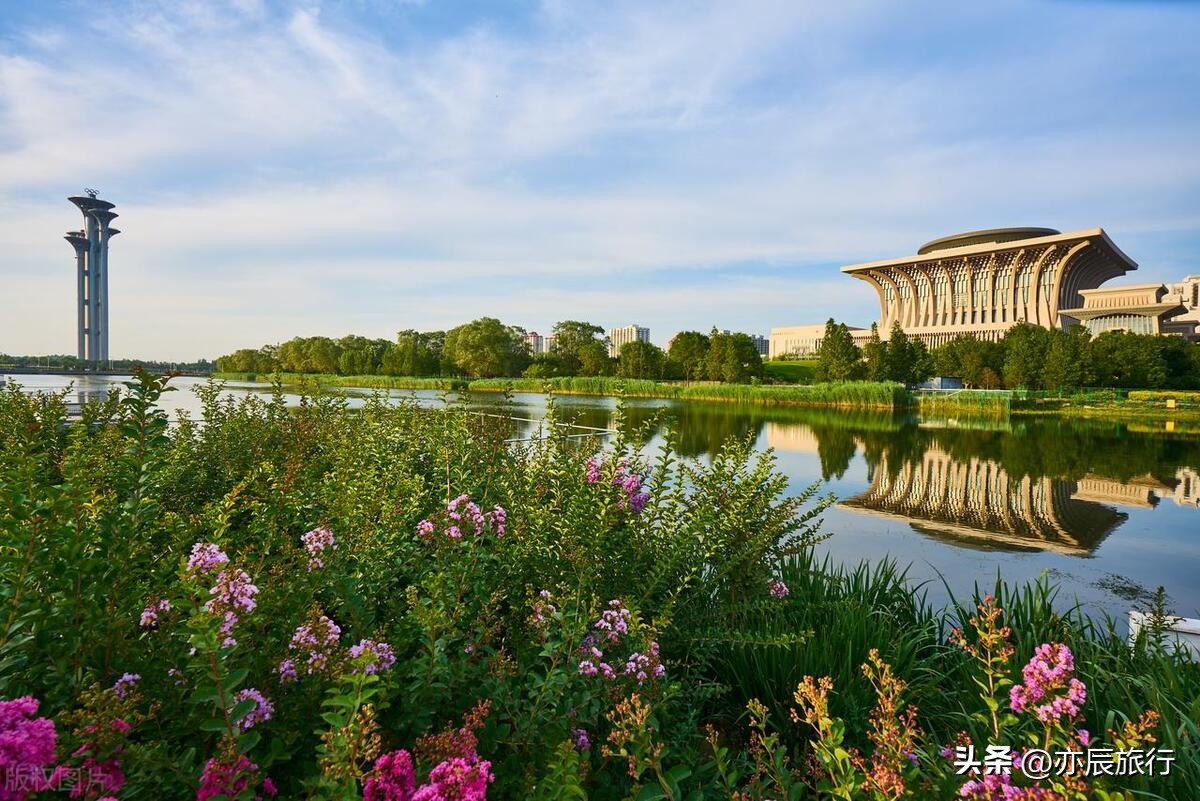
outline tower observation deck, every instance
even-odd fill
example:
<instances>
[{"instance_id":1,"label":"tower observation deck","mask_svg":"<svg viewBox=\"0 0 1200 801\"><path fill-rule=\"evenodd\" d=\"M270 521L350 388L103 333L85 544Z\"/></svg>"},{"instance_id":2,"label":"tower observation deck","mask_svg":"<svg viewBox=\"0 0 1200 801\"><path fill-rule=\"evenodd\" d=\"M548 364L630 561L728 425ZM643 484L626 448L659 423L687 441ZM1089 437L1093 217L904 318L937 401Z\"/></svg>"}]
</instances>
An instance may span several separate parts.
<instances>
[{"instance_id":1,"label":"tower observation deck","mask_svg":"<svg viewBox=\"0 0 1200 801\"><path fill-rule=\"evenodd\" d=\"M76 258L77 284L77 354L80 362L94 368L109 358L109 299L108 268L109 240L120 231L109 224L118 216L113 210L115 204L98 198L95 190L87 190L84 195L68 197L83 213L84 227L77 231L68 231L64 238L74 247Z\"/></svg>"}]
</instances>

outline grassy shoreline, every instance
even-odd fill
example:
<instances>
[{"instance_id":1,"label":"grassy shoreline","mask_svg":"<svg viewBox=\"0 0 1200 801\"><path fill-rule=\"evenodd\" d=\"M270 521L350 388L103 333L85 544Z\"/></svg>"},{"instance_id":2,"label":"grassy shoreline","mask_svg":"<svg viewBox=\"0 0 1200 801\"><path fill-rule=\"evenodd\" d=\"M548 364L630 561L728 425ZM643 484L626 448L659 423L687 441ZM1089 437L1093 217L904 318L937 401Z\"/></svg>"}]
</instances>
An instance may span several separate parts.
<instances>
[{"instance_id":1,"label":"grassy shoreline","mask_svg":"<svg viewBox=\"0 0 1200 801\"><path fill-rule=\"evenodd\" d=\"M911 392L894 383L858 382L816 384L760 385L666 382L608 377L583 377L470 379L445 377L401 377L364 375L213 373L215 379L267 383L277 380L286 386L318 386L377 389L461 391L499 393L507 391L606 397L621 395L631 398L702 401L767 407L850 408L888 410L914 409L922 414L938 416L955 415L994 419L1017 417L1069 417L1126 421L1177 423L1192 431L1200 425L1200 404L1195 393L1132 391L1125 398L1103 397L1101 390L1092 394L1100 397L1036 398L1024 397L1018 392L990 392L967 390L944 394ZM1176 400L1176 408L1166 407L1169 399Z\"/></svg>"}]
</instances>

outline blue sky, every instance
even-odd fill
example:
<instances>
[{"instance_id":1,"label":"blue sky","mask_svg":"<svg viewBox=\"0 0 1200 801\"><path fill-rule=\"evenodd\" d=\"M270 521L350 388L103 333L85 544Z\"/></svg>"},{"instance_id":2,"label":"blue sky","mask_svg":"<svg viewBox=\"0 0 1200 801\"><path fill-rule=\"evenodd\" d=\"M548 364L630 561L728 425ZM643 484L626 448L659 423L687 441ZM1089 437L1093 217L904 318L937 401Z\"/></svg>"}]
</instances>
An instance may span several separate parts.
<instances>
[{"instance_id":1,"label":"blue sky","mask_svg":"<svg viewBox=\"0 0 1200 801\"><path fill-rule=\"evenodd\" d=\"M1200 269L1200 2L904 2L465 2L206 0L116 3L0 0L0 344L0 353L73 352L73 253L60 235L80 222L65 196L97 186L121 214L111 256L112 355L190 359L305 334L393 336L398 328L444 328L484 314L543 332L560 318L649 325L659 344L681 328L755 331L835 317L864 326L878 313L874 292L836 270L842 264L908 254L926 240L961 230L1014 225L1104 229L1141 267L1122 281L1168 281Z\"/></svg>"}]
</instances>

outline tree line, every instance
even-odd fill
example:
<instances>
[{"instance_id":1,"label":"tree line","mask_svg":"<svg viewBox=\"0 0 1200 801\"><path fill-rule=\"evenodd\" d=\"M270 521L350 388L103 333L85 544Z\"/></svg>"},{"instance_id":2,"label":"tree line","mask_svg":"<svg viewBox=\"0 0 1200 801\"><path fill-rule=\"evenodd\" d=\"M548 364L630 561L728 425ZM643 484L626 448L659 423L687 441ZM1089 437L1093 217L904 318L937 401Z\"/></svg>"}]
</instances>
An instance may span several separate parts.
<instances>
[{"instance_id":1,"label":"tree line","mask_svg":"<svg viewBox=\"0 0 1200 801\"><path fill-rule=\"evenodd\" d=\"M1177 337L1113 330L1093 337L1084 326L1076 325L1067 330L1049 329L1023 322L1007 330L1000 340L991 343L968 333L929 351L923 343L909 337L895 324L884 342L873 324L869 340L861 347L855 344L847 326L829 319L813 371L817 381L886 380L917 384L935 375L960 378L966 387L988 389L1005 388L1050 389L1093 387L1168 389L1200 389L1200 344Z\"/></svg>"},{"instance_id":2,"label":"tree line","mask_svg":"<svg viewBox=\"0 0 1200 801\"><path fill-rule=\"evenodd\" d=\"M617 376L627 378L666 380L706 380L746 384L763 378L763 361L749 334L687 331L674 336L667 351L649 342L625 342L616 358L609 357L609 344L602 327L585 321L564 320L554 325L555 348L551 353L531 354L524 329L486 316L444 332L399 331L395 341L351 335L335 339L328 337L297 337L278 345L242 349L216 359L219 372L268 374L273 372L420 377L441 376L498 377Z\"/></svg>"}]
</instances>

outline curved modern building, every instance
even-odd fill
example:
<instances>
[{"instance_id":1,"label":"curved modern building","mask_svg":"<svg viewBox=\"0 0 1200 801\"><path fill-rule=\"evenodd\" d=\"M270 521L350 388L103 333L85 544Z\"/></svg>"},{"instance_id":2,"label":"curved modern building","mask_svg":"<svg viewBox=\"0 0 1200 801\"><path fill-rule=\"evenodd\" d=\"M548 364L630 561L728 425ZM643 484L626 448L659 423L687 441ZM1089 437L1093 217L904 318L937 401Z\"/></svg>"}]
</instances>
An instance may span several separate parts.
<instances>
[{"instance_id":1,"label":"curved modern building","mask_svg":"<svg viewBox=\"0 0 1200 801\"><path fill-rule=\"evenodd\" d=\"M982 230L940 238L925 244L912 256L845 266L842 271L870 284L878 294L881 311L879 325L883 338L897 321L907 334L933 347L969 332L984 340L997 340L1011 327L1022 321L1047 327L1064 327L1073 321L1062 312L1084 307L1085 292L1138 267L1100 228L1064 233L1052 229L1024 227Z\"/></svg>"}]
</instances>

